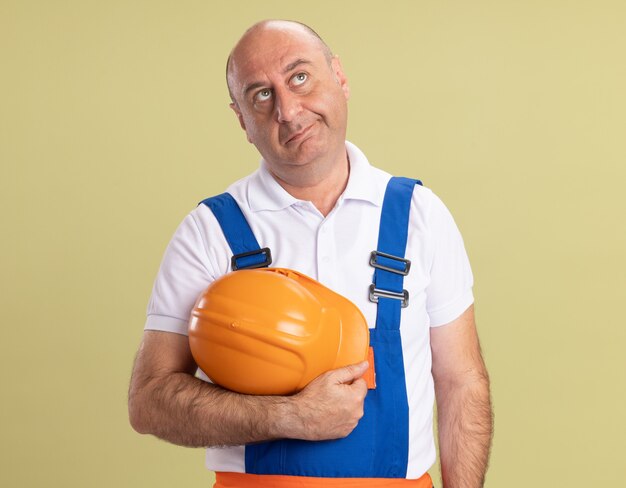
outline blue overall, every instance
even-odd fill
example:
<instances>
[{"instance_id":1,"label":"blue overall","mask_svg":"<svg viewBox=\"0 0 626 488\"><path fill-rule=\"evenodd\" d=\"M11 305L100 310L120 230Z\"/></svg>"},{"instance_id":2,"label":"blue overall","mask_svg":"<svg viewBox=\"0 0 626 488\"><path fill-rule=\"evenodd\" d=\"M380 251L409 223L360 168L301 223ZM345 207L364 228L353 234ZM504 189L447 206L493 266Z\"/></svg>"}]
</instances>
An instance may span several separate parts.
<instances>
[{"instance_id":1,"label":"blue overall","mask_svg":"<svg viewBox=\"0 0 626 488\"><path fill-rule=\"evenodd\" d=\"M401 308L408 305L408 293L403 288L403 278L409 272L410 262L404 258L407 240L410 205L413 189L421 181L394 176L389 182L384 199L380 223L378 247L370 256L370 264L375 268L373 282L370 286L370 300L377 303L376 327L370 330L370 344L374 350L376 378L376 388L368 391L364 406L364 415L350 435L341 439L314 442L294 439L286 439L248 445L245 450L245 468L247 473L261 474L324 477L406 478L408 457L408 406L400 332ZM261 249L238 205L227 192L200 202L209 207L217 218L233 254L232 269L261 267L271 265L271 254L268 248Z\"/></svg>"}]
</instances>

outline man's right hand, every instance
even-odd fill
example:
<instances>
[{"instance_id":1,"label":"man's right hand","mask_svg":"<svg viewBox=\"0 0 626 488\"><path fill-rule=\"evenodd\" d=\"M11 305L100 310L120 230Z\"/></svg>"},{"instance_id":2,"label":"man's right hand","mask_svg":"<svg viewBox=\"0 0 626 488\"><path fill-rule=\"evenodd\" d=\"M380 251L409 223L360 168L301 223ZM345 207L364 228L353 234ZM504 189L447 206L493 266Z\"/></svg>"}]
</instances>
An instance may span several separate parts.
<instances>
[{"instance_id":1,"label":"man's right hand","mask_svg":"<svg viewBox=\"0 0 626 488\"><path fill-rule=\"evenodd\" d=\"M367 386L365 381L362 377L368 368L368 361L355 364L329 371L316 378L301 391L291 397L294 406L292 421L288 427L289 437L310 440L325 440L345 437L351 433L363 415L364 400L367 393Z\"/></svg>"}]
</instances>

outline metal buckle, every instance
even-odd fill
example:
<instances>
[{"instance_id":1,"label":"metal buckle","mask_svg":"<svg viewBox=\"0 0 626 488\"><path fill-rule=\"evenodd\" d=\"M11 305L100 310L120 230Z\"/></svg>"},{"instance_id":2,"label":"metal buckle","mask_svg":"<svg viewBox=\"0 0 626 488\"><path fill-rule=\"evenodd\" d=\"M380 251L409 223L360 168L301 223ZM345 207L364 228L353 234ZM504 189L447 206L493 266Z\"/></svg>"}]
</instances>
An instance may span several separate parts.
<instances>
[{"instance_id":1,"label":"metal buckle","mask_svg":"<svg viewBox=\"0 0 626 488\"><path fill-rule=\"evenodd\" d=\"M231 261L231 266L233 271L241 269L252 269L264 267L268 267L272 262L271 252L269 248L266 247L261 249L242 253L232 256ZM249 265L243 266L237 266L237 259L248 257L257 254L265 254L265 260L259 263L254 263Z\"/></svg>"},{"instance_id":2,"label":"metal buckle","mask_svg":"<svg viewBox=\"0 0 626 488\"><path fill-rule=\"evenodd\" d=\"M407 308L409 301L409 292L405 289L401 292L395 292L387 290L379 289L375 288L375 284L371 284L369 288L369 300L374 303L378 303L378 298L380 297L401 300L401 308Z\"/></svg>"},{"instance_id":3,"label":"metal buckle","mask_svg":"<svg viewBox=\"0 0 626 488\"><path fill-rule=\"evenodd\" d=\"M375 268L381 269L387 271L404 276L408 275L410 268L411 264L410 260L377 251L372 251L370 257L369 264ZM404 268L403 270L383 265L378 262L377 258L378 256L393 260L404 264Z\"/></svg>"}]
</instances>

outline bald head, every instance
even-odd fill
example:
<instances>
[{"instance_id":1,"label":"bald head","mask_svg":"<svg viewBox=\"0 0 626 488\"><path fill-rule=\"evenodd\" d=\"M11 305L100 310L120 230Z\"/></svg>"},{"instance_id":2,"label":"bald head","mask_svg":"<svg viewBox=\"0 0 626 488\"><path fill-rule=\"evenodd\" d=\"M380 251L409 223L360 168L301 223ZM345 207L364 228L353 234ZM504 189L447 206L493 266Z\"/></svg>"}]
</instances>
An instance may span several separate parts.
<instances>
[{"instance_id":1,"label":"bald head","mask_svg":"<svg viewBox=\"0 0 626 488\"><path fill-rule=\"evenodd\" d=\"M236 98L233 92L233 74L238 64L245 63L250 56L249 50L244 48L255 44L255 39L270 31L279 31L291 35L295 38L307 37L317 45L330 66L333 55L329 47L319 35L309 26L300 22L287 20L265 20L255 24L246 30L229 55L227 60L226 71L226 78L229 94L232 101L236 103Z\"/></svg>"}]
</instances>

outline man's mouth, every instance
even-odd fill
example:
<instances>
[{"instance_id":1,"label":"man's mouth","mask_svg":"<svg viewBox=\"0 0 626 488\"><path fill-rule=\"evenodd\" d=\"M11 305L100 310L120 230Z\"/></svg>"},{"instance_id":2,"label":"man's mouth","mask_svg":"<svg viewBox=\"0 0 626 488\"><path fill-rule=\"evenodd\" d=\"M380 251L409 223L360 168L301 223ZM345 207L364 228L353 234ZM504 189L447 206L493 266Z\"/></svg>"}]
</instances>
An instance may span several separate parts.
<instances>
[{"instance_id":1,"label":"man's mouth","mask_svg":"<svg viewBox=\"0 0 626 488\"><path fill-rule=\"evenodd\" d=\"M291 143L296 142L300 140L306 136L311 128L313 127L313 123L303 129L289 136L289 137L285 142L284 144L287 145Z\"/></svg>"}]
</instances>

